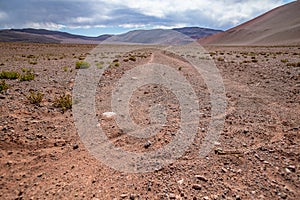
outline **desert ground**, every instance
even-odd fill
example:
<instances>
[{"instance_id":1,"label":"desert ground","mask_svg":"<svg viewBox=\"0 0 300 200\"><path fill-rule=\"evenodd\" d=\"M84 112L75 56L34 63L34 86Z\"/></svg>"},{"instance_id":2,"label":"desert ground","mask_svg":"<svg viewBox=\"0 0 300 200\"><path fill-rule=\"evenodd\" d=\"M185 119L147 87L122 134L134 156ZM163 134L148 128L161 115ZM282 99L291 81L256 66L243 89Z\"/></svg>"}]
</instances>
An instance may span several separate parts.
<instances>
[{"instance_id":1,"label":"desert ground","mask_svg":"<svg viewBox=\"0 0 300 200\"><path fill-rule=\"evenodd\" d=\"M143 126L149 124L149 104L156 101L167 106L167 125L156 135L147 139L137 139L127 135L113 120L103 117L102 113L110 110L111 91L125 71L146 63L159 63L169 65L178 71L190 81L198 97L201 116L199 120L199 129L193 143L183 156L167 167L148 173L130 173L120 172L111 168L95 158L82 143L75 127L72 110L55 105L56 100L65 95L72 94L76 75L81 69L76 69L76 62L83 61L96 46L92 45L0 43L0 73L4 71L14 71L20 74L30 71L34 76L34 80L29 81L18 79L3 79L8 86L0 95L0 199L162 199L271 199L300 199L300 46L256 47L223 47L211 46L206 48L207 56L214 61L222 76L226 92L227 107L224 127L219 139L214 148L205 158L199 158L198 153L209 123L211 107L209 101L209 92L202 78L195 74L192 67L184 60L167 52L151 48L118 56L100 80L96 95L98 121L113 144L128 151L143 152L152 151L169 143L174 136L173 132L178 129L180 110L175 96L168 90L156 85L148 85L140 88L132 95L130 111L135 122ZM30 102L30 91L34 94L40 93L44 95L40 103Z\"/></svg>"}]
</instances>

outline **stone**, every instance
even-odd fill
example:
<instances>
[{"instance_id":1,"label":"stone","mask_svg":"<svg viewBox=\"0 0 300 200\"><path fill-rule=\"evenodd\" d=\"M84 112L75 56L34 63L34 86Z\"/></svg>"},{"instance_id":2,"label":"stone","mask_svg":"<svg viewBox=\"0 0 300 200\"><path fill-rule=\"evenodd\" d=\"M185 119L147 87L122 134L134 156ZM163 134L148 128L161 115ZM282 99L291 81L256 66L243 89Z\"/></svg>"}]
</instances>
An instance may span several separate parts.
<instances>
[{"instance_id":1,"label":"stone","mask_svg":"<svg viewBox=\"0 0 300 200\"><path fill-rule=\"evenodd\" d=\"M75 150L79 148L79 145L78 144L74 144L73 146L73 150Z\"/></svg>"},{"instance_id":2,"label":"stone","mask_svg":"<svg viewBox=\"0 0 300 200\"><path fill-rule=\"evenodd\" d=\"M184 179L182 179L176 182L179 183L180 185L183 184L184 180Z\"/></svg>"},{"instance_id":3,"label":"stone","mask_svg":"<svg viewBox=\"0 0 300 200\"><path fill-rule=\"evenodd\" d=\"M102 116L108 119L114 118L116 115L116 113L112 112L106 112L102 113Z\"/></svg>"},{"instance_id":4,"label":"stone","mask_svg":"<svg viewBox=\"0 0 300 200\"><path fill-rule=\"evenodd\" d=\"M144 145L144 148L148 148L152 145L151 141L147 141Z\"/></svg>"},{"instance_id":5,"label":"stone","mask_svg":"<svg viewBox=\"0 0 300 200\"><path fill-rule=\"evenodd\" d=\"M296 172L296 166L292 165L290 165L286 168L293 172Z\"/></svg>"},{"instance_id":6,"label":"stone","mask_svg":"<svg viewBox=\"0 0 300 200\"><path fill-rule=\"evenodd\" d=\"M201 188L201 185L197 184L193 184L192 187L193 189L197 190L201 190L202 186Z\"/></svg>"},{"instance_id":7,"label":"stone","mask_svg":"<svg viewBox=\"0 0 300 200\"><path fill-rule=\"evenodd\" d=\"M176 199L176 195L172 193L169 194L169 199Z\"/></svg>"},{"instance_id":8,"label":"stone","mask_svg":"<svg viewBox=\"0 0 300 200\"><path fill-rule=\"evenodd\" d=\"M205 177L200 175L195 175L195 178L198 178L196 179L206 182L209 180Z\"/></svg>"},{"instance_id":9,"label":"stone","mask_svg":"<svg viewBox=\"0 0 300 200\"><path fill-rule=\"evenodd\" d=\"M228 170L227 169L222 167L222 172L226 173Z\"/></svg>"}]
</instances>

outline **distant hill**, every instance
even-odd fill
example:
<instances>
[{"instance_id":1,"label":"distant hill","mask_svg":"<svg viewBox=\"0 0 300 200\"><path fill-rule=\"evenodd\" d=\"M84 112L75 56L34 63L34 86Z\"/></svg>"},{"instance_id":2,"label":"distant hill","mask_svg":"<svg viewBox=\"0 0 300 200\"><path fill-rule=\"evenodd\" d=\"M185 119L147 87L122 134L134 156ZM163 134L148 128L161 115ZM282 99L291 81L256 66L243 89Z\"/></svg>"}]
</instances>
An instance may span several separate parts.
<instances>
[{"instance_id":1,"label":"distant hill","mask_svg":"<svg viewBox=\"0 0 300 200\"><path fill-rule=\"evenodd\" d=\"M45 43L65 43L94 44L98 44L114 35L101 35L97 37L89 37L80 35L76 35L64 32L57 31L53 31L42 29L33 29L29 28L27 29L18 29L0 30L0 42L22 42ZM131 31L125 34L117 35L113 37L115 41L119 40L123 42L144 43L169 43L176 42L173 37L179 37L179 35L184 36L184 35L192 38L197 39L220 32L220 30L216 30L196 27L185 27L183 28L178 28L171 30L160 29L148 30L141 30Z\"/></svg>"},{"instance_id":2,"label":"distant hill","mask_svg":"<svg viewBox=\"0 0 300 200\"><path fill-rule=\"evenodd\" d=\"M221 33L208 37L199 40L201 44L206 45L300 45L300 1L297 1L281 6L270 11L260 16L238 26Z\"/></svg>"},{"instance_id":3,"label":"distant hill","mask_svg":"<svg viewBox=\"0 0 300 200\"><path fill-rule=\"evenodd\" d=\"M167 45L176 44L183 44L188 43L193 41L193 39L177 31L171 30L158 29L155 29L151 30L136 30L128 32L124 34L117 35L109 38L104 42L109 43L127 43L146 44L163 44Z\"/></svg>"},{"instance_id":4,"label":"distant hill","mask_svg":"<svg viewBox=\"0 0 300 200\"><path fill-rule=\"evenodd\" d=\"M23 42L44 43L72 43L87 44L91 43L92 44L96 44L100 43L108 38L112 36L113 35L101 35L97 37L90 37L78 35L76 35L64 32L57 31L53 31L42 29L32 29L28 28L30 29L16 29L4 30L0 30L0 41L5 42Z\"/></svg>"},{"instance_id":5,"label":"distant hill","mask_svg":"<svg viewBox=\"0 0 300 200\"><path fill-rule=\"evenodd\" d=\"M36 43L60 43L60 40L55 39L53 38L47 37L43 35L32 34L24 32L17 31L11 30L1 30L0 33L0 42L26 42L31 43L29 42Z\"/></svg>"},{"instance_id":6,"label":"distant hill","mask_svg":"<svg viewBox=\"0 0 300 200\"><path fill-rule=\"evenodd\" d=\"M198 39L206 36L221 32L220 30L216 30L196 27L183 27L185 28L165 29L140 30L130 31L126 33L110 37L104 42L111 43L128 43L151 44L157 44L174 45L178 45L188 43L194 41L194 39Z\"/></svg>"},{"instance_id":7,"label":"distant hill","mask_svg":"<svg viewBox=\"0 0 300 200\"><path fill-rule=\"evenodd\" d=\"M177 31L190 37L194 39L198 39L212 35L222 32L223 32L222 30L218 30L205 28L195 27L185 27L181 28L175 28L171 30Z\"/></svg>"}]
</instances>

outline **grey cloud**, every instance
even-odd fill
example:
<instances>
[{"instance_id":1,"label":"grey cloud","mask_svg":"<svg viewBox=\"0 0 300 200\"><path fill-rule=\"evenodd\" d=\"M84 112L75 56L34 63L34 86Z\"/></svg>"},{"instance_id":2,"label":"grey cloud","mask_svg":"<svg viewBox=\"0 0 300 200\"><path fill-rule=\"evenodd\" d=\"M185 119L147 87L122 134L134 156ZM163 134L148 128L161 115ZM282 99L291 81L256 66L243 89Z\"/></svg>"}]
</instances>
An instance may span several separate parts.
<instances>
[{"instance_id":1,"label":"grey cloud","mask_svg":"<svg viewBox=\"0 0 300 200\"><path fill-rule=\"evenodd\" d=\"M239 5L244 8L251 4L251 1L230 0L217 2L212 2L213 6L217 6L216 11L219 14L214 18L212 14L203 13L209 8L201 7L196 7L186 10L170 11L167 6L163 8L158 5L158 7L147 8L143 3L147 0L140 0L140 7L136 8L129 3L134 1L118 3L120 1L96 0L89 1L77 0L29 0L25 1L21 0L2 0L0 3L0 28L22 28L33 23L53 27L82 27L86 26L90 27L97 26L118 26L124 24L137 24L151 26L173 26L177 24L195 25L200 26L225 29L235 25L234 20L239 23L250 19L248 18L266 11L262 10L255 11L256 8L252 8L251 12L244 16L240 16L235 6ZM156 8L161 9L164 14L161 18L150 14L146 14L141 9L148 9L152 11L158 10ZM227 5L227 1L230 6L235 7L234 12L226 19L221 19L223 13L228 15L230 11L222 5ZM182 4L176 4L178 8L185 2L179 1L175 1ZM192 1L186 1L190 3L197 3ZM199 0L198 5L203 4ZM283 1L276 0L277 3Z\"/></svg>"}]
</instances>

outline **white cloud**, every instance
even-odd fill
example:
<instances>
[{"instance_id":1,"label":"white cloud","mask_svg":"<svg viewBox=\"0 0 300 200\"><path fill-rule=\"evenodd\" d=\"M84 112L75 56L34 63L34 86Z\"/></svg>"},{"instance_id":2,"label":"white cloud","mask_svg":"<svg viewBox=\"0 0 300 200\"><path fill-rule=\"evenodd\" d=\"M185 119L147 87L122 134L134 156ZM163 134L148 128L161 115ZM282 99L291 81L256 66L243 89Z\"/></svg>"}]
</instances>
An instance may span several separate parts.
<instances>
[{"instance_id":1,"label":"white cloud","mask_svg":"<svg viewBox=\"0 0 300 200\"><path fill-rule=\"evenodd\" d=\"M0 20L3 20L7 18L8 17L6 13L1 11L0 12Z\"/></svg>"},{"instance_id":2,"label":"white cloud","mask_svg":"<svg viewBox=\"0 0 300 200\"><path fill-rule=\"evenodd\" d=\"M30 22L28 23L27 23L23 26L26 27L27 27L39 29L57 30L61 29L67 26L65 26L65 25L53 23L49 22L51 23L40 23Z\"/></svg>"},{"instance_id":3,"label":"white cloud","mask_svg":"<svg viewBox=\"0 0 300 200\"><path fill-rule=\"evenodd\" d=\"M161 19L168 18L177 19L181 24L180 19L181 21L182 17L191 24L193 23L196 24L201 22L201 18L189 18L185 16L190 12L197 13L201 16L210 19L215 22L215 26L235 25L243 21L248 20L254 17L259 14L283 4L284 4L284 0L263 0L265 1L257 0L221 0L217 1L197 0L198 1L192 0L163 0L165 1L155 0L150 1L148 0L138 0L140 1L132 0L106 0L106 3L115 5L117 7L123 6L136 11L144 15L149 16L161 18Z\"/></svg>"},{"instance_id":4,"label":"white cloud","mask_svg":"<svg viewBox=\"0 0 300 200\"><path fill-rule=\"evenodd\" d=\"M29 0L25 5L22 0L1 1L0 14L0 28L21 28L25 27L44 28L55 30L66 28L82 28L86 29L93 28L97 28L116 27L128 29L147 28L171 28L183 26L199 26L211 28L226 29L230 28L255 17L269 10L287 2L283 0L216 0L139 0L92 0L88 1L80 0L53 0L45 1Z\"/></svg>"},{"instance_id":5,"label":"white cloud","mask_svg":"<svg viewBox=\"0 0 300 200\"><path fill-rule=\"evenodd\" d=\"M168 26L164 25L161 25L153 26L154 29L168 29L179 28L187 26L187 24L177 24Z\"/></svg>"},{"instance_id":6,"label":"white cloud","mask_svg":"<svg viewBox=\"0 0 300 200\"><path fill-rule=\"evenodd\" d=\"M125 28L130 28L128 29L137 28L145 28L148 26L144 24L121 24L119 25L118 26L118 27Z\"/></svg>"}]
</instances>

